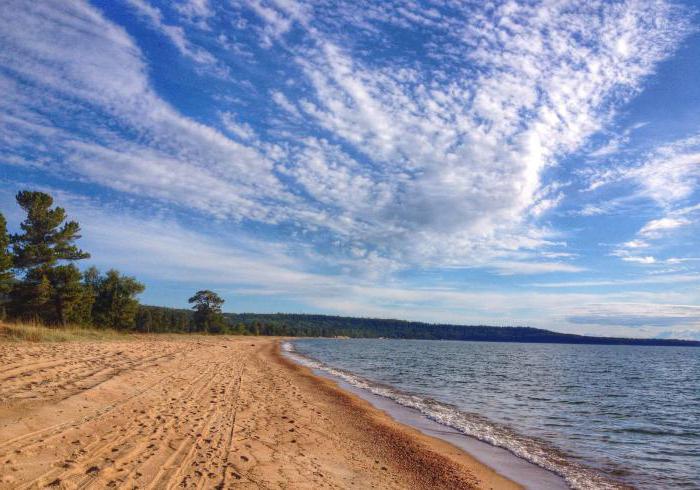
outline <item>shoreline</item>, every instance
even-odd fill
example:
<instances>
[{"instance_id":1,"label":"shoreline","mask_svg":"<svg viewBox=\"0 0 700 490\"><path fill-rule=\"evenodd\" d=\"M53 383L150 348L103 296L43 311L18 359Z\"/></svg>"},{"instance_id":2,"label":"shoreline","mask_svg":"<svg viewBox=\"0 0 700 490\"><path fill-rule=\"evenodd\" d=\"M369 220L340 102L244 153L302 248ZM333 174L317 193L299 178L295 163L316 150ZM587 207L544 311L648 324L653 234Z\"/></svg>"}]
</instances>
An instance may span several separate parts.
<instances>
[{"instance_id":1,"label":"shoreline","mask_svg":"<svg viewBox=\"0 0 700 490\"><path fill-rule=\"evenodd\" d=\"M417 428L397 420L389 413L374 405L367 399L350 389L340 386L337 380L322 374L289 358L281 351L281 343L287 339L276 341L274 354L281 363L317 384L346 407L368 426L364 429L381 435L383 439L390 439L401 454L397 455L397 460L403 462L405 456L413 457L411 461L406 461L406 470L410 472L421 471L420 479L427 479L427 488L467 488L520 489L524 487L515 481L506 477L465 450L452 442L434 435L429 435ZM462 477L453 478L461 473L477 478L476 485L462 486ZM422 463L423 468L417 468L413 465L417 462Z\"/></svg>"},{"instance_id":2,"label":"shoreline","mask_svg":"<svg viewBox=\"0 0 700 490\"><path fill-rule=\"evenodd\" d=\"M397 421L358 396L284 357L279 350L279 338L190 336L181 338L136 336L127 340L31 343L27 342L0 342L0 414L0 489L21 487L86 488L254 488L511 489L522 488L456 446Z\"/></svg>"},{"instance_id":3,"label":"shoreline","mask_svg":"<svg viewBox=\"0 0 700 490\"><path fill-rule=\"evenodd\" d=\"M282 342L290 342L283 339L278 346L278 355L306 368L316 377L330 381L339 388L369 403L371 407L384 413L393 420L402 425L415 430L422 434L446 443L465 453L476 462L522 488L536 488L540 490L565 490L570 488L563 477L522 458L501 447L497 447L464 434L449 426L441 424L428 418L417 410L401 405L387 397L375 394L365 389L351 384L345 380L328 372L302 363L306 360L317 361L296 352L281 349Z\"/></svg>"}]
</instances>

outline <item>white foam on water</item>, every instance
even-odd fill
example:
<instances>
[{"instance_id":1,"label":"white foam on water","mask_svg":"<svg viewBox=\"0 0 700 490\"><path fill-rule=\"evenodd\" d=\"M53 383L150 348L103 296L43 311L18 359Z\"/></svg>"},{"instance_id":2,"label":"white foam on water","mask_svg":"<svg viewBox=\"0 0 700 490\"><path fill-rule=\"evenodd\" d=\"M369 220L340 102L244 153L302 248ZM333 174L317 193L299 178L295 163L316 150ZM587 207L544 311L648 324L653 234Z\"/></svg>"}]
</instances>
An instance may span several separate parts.
<instances>
[{"instance_id":1,"label":"white foam on water","mask_svg":"<svg viewBox=\"0 0 700 490\"><path fill-rule=\"evenodd\" d=\"M281 347L285 354L297 362L310 368L318 370L340 379L353 386L379 396L387 398L403 406L417 410L424 416L438 423L455 429L461 433L497 447L502 448L523 459L561 476L571 488L579 490L615 490L629 487L612 481L594 470L583 466L573 461L561 452L535 439L526 437L505 426L493 423L481 415L462 412L455 407L432 399L402 392L392 387L370 381L345 370L338 369L297 352L292 342L283 342Z\"/></svg>"}]
</instances>

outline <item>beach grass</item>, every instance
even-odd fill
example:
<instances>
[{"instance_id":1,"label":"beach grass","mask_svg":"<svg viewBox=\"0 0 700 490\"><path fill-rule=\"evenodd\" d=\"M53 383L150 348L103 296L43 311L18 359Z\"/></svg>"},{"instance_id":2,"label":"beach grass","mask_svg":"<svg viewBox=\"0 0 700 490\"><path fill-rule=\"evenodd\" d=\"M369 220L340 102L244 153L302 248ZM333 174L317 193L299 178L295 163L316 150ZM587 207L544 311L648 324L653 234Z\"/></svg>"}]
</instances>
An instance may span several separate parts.
<instances>
[{"instance_id":1,"label":"beach grass","mask_svg":"<svg viewBox=\"0 0 700 490\"><path fill-rule=\"evenodd\" d=\"M134 335L110 329L99 329L77 325L57 326L47 326L34 322L0 322L0 342L6 341L29 342L55 342L78 341L123 340L128 339Z\"/></svg>"}]
</instances>

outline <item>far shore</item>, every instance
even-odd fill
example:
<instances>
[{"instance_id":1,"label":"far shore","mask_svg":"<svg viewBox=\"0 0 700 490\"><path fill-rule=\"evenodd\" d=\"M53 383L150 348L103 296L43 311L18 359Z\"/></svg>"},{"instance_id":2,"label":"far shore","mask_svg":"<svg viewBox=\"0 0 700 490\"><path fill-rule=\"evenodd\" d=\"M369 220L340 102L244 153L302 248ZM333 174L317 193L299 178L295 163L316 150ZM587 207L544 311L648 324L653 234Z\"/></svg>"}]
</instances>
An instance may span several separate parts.
<instances>
[{"instance_id":1,"label":"far shore","mask_svg":"<svg viewBox=\"0 0 700 490\"><path fill-rule=\"evenodd\" d=\"M147 488L185 487L212 488L453 488L515 489L521 487L450 443L429 436L400 423L362 399L279 354L279 339L267 337L143 336L74 342L0 342L0 459L0 488L34 487Z\"/></svg>"}]
</instances>

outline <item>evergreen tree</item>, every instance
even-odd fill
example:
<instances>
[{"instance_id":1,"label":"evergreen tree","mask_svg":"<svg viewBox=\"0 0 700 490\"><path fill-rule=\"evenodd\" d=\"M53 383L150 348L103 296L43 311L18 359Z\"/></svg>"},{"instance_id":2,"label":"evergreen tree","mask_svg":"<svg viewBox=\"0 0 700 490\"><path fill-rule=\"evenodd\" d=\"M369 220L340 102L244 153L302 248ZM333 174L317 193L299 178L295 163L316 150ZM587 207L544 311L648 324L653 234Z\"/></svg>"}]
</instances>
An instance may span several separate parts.
<instances>
[{"instance_id":1,"label":"evergreen tree","mask_svg":"<svg viewBox=\"0 0 700 490\"><path fill-rule=\"evenodd\" d=\"M66 211L60 207L53 208L53 198L45 193L33 191L20 191L16 197L17 202L27 214L27 218L21 223L22 233L12 235L10 239L14 256L14 267L24 272L24 277L20 284L13 288L11 306L15 315L22 317L35 317L47 322L65 323L73 318L73 314L81 308L80 302L85 299L78 270L73 264L63 265L59 264L88 258L89 254L79 249L74 243L80 236L80 227L76 221L66 221Z\"/></svg>"},{"instance_id":2,"label":"evergreen tree","mask_svg":"<svg viewBox=\"0 0 700 490\"><path fill-rule=\"evenodd\" d=\"M48 278L52 288L50 302L51 320L61 324L72 323L85 324L90 322L90 311L92 304L92 299L88 291L81 283L81 272L72 264L56 266L48 271Z\"/></svg>"},{"instance_id":3,"label":"evergreen tree","mask_svg":"<svg viewBox=\"0 0 700 490\"><path fill-rule=\"evenodd\" d=\"M12 289L10 295L10 300L8 303L8 310L11 316L26 319L49 321L53 314L51 310L51 300L53 293L53 288L50 282L47 274L37 270L27 271L23 280L16 283Z\"/></svg>"},{"instance_id":4,"label":"evergreen tree","mask_svg":"<svg viewBox=\"0 0 700 490\"><path fill-rule=\"evenodd\" d=\"M14 277L12 269L13 263L12 256L9 249L10 239L7 231L6 220L0 212L0 320L5 319L5 304L13 285Z\"/></svg>"},{"instance_id":5,"label":"evergreen tree","mask_svg":"<svg viewBox=\"0 0 700 490\"><path fill-rule=\"evenodd\" d=\"M66 219L66 211L60 207L51 208L54 199L49 195L41 192L31 191L20 191L15 198L27 214L25 221L20 225L23 233L11 236L16 268L29 270L53 267L59 261L74 261L89 258L89 254L79 249L73 242L80 238L80 225L75 221L68 221L64 223Z\"/></svg>"},{"instance_id":6,"label":"evergreen tree","mask_svg":"<svg viewBox=\"0 0 700 490\"><path fill-rule=\"evenodd\" d=\"M115 270L109 270L106 275L97 281L96 297L92 310L94 323L100 326L117 329L133 328L139 308L139 303L136 296L144 291L145 286L132 277L124 276Z\"/></svg>"},{"instance_id":7,"label":"evergreen tree","mask_svg":"<svg viewBox=\"0 0 700 490\"><path fill-rule=\"evenodd\" d=\"M97 295L101 279L99 271L95 266L91 266L83 272L83 285L90 291L92 295L96 297Z\"/></svg>"},{"instance_id":8,"label":"evergreen tree","mask_svg":"<svg viewBox=\"0 0 700 490\"><path fill-rule=\"evenodd\" d=\"M192 297L188 299L189 303L194 303L193 309L195 310L194 319L195 330L204 332L217 333L223 329L225 322L221 309L224 301L218 294L209 290L200 290Z\"/></svg>"}]
</instances>

